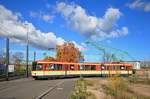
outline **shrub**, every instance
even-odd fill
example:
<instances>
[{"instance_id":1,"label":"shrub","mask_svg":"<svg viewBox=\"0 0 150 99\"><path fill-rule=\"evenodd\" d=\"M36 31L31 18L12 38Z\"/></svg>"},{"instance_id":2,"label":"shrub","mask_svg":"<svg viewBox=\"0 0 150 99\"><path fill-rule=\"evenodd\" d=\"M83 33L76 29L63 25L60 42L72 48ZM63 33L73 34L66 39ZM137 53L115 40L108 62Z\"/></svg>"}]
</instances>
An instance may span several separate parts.
<instances>
[{"instance_id":1,"label":"shrub","mask_svg":"<svg viewBox=\"0 0 150 99\"><path fill-rule=\"evenodd\" d=\"M87 85L86 81L82 78L81 78L75 82L75 89L74 90L69 98L70 99L85 99L90 98L88 99L92 98L90 99L96 99L93 97L95 97L92 93L88 92L87 91Z\"/></svg>"},{"instance_id":2,"label":"shrub","mask_svg":"<svg viewBox=\"0 0 150 99\"><path fill-rule=\"evenodd\" d=\"M103 88L105 93L108 95L114 96L115 98L116 99L125 99L126 96L124 92L126 92L128 89L128 85L127 81L120 77L114 77L109 79L109 84L107 85L102 85L102 89Z\"/></svg>"},{"instance_id":3,"label":"shrub","mask_svg":"<svg viewBox=\"0 0 150 99\"><path fill-rule=\"evenodd\" d=\"M138 79L137 75L136 74L132 74L132 75L129 79L130 82L132 83L136 83Z\"/></svg>"}]
</instances>

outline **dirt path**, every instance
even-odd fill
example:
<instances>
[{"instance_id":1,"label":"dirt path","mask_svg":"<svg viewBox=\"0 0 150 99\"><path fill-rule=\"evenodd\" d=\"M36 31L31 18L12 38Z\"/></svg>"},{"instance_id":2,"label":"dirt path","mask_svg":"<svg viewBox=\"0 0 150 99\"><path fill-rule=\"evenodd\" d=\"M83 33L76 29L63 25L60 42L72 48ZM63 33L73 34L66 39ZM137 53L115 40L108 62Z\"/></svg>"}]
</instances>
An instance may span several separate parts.
<instances>
[{"instance_id":1,"label":"dirt path","mask_svg":"<svg viewBox=\"0 0 150 99\"><path fill-rule=\"evenodd\" d=\"M89 91L94 94L95 94L96 98L97 99L105 99L106 98L106 94L104 93L102 88L101 85L105 83L106 83L108 82L104 79L100 78L90 78L92 79L88 79L88 84L87 91Z\"/></svg>"},{"instance_id":2,"label":"dirt path","mask_svg":"<svg viewBox=\"0 0 150 99\"><path fill-rule=\"evenodd\" d=\"M89 89L86 91L89 91L95 95L96 99L105 99L106 95L106 94L100 91L96 90Z\"/></svg>"}]
</instances>

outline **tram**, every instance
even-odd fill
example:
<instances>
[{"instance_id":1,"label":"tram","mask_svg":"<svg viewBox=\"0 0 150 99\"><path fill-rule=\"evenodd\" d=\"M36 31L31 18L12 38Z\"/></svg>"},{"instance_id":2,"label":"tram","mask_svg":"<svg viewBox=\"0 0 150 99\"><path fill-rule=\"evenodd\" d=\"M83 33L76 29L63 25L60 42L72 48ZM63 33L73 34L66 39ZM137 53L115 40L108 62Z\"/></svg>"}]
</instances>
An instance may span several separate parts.
<instances>
[{"instance_id":1,"label":"tram","mask_svg":"<svg viewBox=\"0 0 150 99\"><path fill-rule=\"evenodd\" d=\"M60 77L66 77L81 76L108 76L117 74L121 75L128 76L132 74L132 66L131 64L118 62L113 63L88 63L90 62L78 63L63 62L47 61L43 60L40 60L32 62L32 73L31 73L33 78L37 79L42 78Z\"/></svg>"}]
</instances>

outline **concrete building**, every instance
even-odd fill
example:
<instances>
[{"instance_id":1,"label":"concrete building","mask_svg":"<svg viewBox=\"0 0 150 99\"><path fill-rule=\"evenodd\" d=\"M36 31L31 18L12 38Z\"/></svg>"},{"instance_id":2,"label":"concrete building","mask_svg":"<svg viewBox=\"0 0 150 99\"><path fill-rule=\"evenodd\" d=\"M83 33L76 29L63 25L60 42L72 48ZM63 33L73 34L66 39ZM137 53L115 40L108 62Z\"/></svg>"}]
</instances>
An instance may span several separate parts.
<instances>
[{"instance_id":1,"label":"concrete building","mask_svg":"<svg viewBox=\"0 0 150 99\"><path fill-rule=\"evenodd\" d=\"M139 61L125 61L125 63L128 63L133 65L133 69L136 69L137 70L141 69L141 62Z\"/></svg>"}]
</instances>

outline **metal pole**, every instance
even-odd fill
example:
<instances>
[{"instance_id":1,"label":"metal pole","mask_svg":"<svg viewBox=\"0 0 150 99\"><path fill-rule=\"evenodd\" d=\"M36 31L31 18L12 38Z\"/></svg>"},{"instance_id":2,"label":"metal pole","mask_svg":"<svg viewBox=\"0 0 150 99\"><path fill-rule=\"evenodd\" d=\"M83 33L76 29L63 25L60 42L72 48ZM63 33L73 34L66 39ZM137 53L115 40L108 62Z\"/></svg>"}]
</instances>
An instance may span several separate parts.
<instances>
[{"instance_id":1,"label":"metal pole","mask_svg":"<svg viewBox=\"0 0 150 99\"><path fill-rule=\"evenodd\" d=\"M29 52L28 54L29 47L28 42L29 44L28 35L28 26L27 28L27 32L26 45L27 43L26 48L26 76L28 79L28 58Z\"/></svg>"},{"instance_id":2,"label":"metal pole","mask_svg":"<svg viewBox=\"0 0 150 99\"><path fill-rule=\"evenodd\" d=\"M9 62L9 38L7 36L6 41L6 80L9 80L8 70Z\"/></svg>"},{"instance_id":3,"label":"metal pole","mask_svg":"<svg viewBox=\"0 0 150 99\"><path fill-rule=\"evenodd\" d=\"M36 59L36 51L34 51L34 62Z\"/></svg>"},{"instance_id":4,"label":"metal pole","mask_svg":"<svg viewBox=\"0 0 150 99\"><path fill-rule=\"evenodd\" d=\"M104 49L104 64L106 62L105 57L106 57L106 53Z\"/></svg>"}]
</instances>

